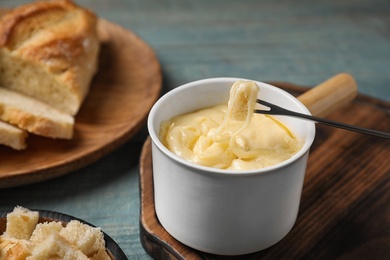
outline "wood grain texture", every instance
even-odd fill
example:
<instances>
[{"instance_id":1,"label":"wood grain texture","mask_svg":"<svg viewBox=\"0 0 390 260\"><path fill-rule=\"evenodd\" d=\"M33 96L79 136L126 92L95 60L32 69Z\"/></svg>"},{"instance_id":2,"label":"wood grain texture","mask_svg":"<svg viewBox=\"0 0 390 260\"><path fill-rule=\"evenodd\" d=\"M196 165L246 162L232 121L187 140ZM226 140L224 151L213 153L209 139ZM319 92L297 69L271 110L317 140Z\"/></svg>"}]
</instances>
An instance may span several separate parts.
<instances>
[{"instance_id":1,"label":"wood grain texture","mask_svg":"<svg viewBox=\"0 0 390 260\"><path fill-rule=\"evenodd\" d=\"M298 218L293 230L281 241L275 245L263 251L243 256L222 256L206 254L190 248L182 244L169 235L159 223L154 211L153 184L150 139L145 142L141 156L140 167L140 187L141 205L140 228L141 242L148 253L153 257L161 259L321 259L389 259L390 255L390 166L389 162L390 152L389 142L385 140L324 126L317 125L316 138L311 149ZM388 132L390 132L390 103L360 95L355 101L341 111L331 114L329 118L335 120ZM289 84L272 83L298 96L308 89Z\"/></svg>"},{"instance_id":2,"label":"wood grain texture","mask_svg":"<svg viewBox=\"0 0 390 260\"><path fill-rule=\"evenodd\" d=\"M136 35L113 23L100 19L98 27L102 47L99 59L99 70L92 83L90 92L75 119L74 136L72 140L57 140L31 135L27 138L28 148L23 151L15 151L5 147L0 147L0 188L12 187L41 181L60 176L92 163L121 145L128 140L144 125L148 112L160 94L162 79L159 63L152 49Z\"/></svg>"}]
</instances>

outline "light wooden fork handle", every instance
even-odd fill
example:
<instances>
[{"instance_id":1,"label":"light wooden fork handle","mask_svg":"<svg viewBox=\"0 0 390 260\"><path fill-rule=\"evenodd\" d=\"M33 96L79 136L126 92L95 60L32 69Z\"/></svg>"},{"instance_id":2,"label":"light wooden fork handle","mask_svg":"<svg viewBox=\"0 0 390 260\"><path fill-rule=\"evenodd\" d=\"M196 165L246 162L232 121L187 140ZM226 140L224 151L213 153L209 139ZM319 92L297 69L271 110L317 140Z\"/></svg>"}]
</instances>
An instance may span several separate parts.
<instances>
[{"instance_id":1,"label":"light wooden fork handle","mask_svg":"<svg viewBox=\"0 0 390 260\"><path fill-rule=\"evenodd\" d=\"M298 98L309 110L313 116L321 117L325 117L329 114L335 111L340 109L352 101L356 97L357 93L357 86L356 82L353 77L349 74L345 73L340 73L311 89L298 97Z\"/></svg>"}]
</instances>

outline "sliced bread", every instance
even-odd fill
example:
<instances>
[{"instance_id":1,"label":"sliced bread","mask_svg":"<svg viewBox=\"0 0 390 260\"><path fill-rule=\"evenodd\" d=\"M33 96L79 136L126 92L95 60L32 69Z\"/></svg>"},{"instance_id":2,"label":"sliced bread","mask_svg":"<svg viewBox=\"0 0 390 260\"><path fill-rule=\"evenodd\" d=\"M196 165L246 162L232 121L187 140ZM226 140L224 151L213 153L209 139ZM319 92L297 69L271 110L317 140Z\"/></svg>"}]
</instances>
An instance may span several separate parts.
<instances>
[{"instance_id":1,"label":"sliced bread","mask_svg":"<svg viewBox=\"0 0 390 260\"><path fill-rule=\"evenodd\" d=\"M71 139L73 135L74 119L72 116L61 112L42 102L24 95L4 88L0 88L0 119L27 131L35 134L47 137L65 139Z\"/></svg>"},{"instance_id":2,"label":"sliced bread","mask_svg":"<svg viewBox=\"0 0 390 260\"><path fill-rule=\"evenodd\" d=\"M22 150L26 148L26 137L28 136L27 132L21 129L7 123L0 121L0 144L11 147L12 148L16 150Z\"/></svg>"}]
</instances>

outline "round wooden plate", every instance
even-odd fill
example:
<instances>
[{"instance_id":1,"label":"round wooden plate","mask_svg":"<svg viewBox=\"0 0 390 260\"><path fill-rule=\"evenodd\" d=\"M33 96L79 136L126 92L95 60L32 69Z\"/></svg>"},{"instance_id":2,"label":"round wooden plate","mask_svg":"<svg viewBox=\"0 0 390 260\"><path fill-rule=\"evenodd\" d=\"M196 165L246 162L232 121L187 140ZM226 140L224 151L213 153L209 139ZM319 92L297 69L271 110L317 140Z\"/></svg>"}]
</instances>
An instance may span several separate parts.
<instances>
[{"instance_id":1,"label":"round wooden plate","mask_svg":"<svg viewBox=\"0 0 390 260\"><path fill-rule=\"evenodd\" d=\"M7 147L0 146L0 188L13 187L41 181L57 177L92 163L113 150L127 141L144 125L148 112L160 94L162 81L160 66L153 50L141 39L131 32L113 23L100 19L98 27L101 41L101 49L99 61L99 70L92 83L90 92L76 118L74 137L72 140L56 140L30 135L27 140L28 148L23 151L15 151Z\"/></svg>"}]
</instances>

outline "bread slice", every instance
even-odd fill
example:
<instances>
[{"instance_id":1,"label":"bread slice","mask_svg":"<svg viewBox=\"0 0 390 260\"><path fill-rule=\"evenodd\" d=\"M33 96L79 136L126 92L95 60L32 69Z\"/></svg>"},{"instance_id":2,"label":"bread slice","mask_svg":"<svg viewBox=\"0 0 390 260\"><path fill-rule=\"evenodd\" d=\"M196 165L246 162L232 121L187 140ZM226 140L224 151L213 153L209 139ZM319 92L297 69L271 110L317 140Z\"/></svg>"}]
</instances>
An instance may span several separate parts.
<instances>
[{"instance_id":1,"label":"bread slice","mask_svg":"<svg viewBox=\"0 0 390 260\"><path fill-rule=\"evenodd\" d=\"M98 55L100 46L97 33L97 17L91 12L78 6L69 0L54 0L50 1L37 1L17 7L0 18L0 86L14 90L42 101L65 113L76 115L87 93L94 74L97 70Z\"/></svg>"},{"instance_id":2,"label":"bread slice","mask_svg":"<svg viewBox=\"0 0 390 260\"><path fill-rule=\"evenodd\" d=\"M2 144L10 147L16 150L22 150L26 148L26 137L28 136L27 132L21 129L14 126L1 121L0 122L0 144Z\"/></svg>"},{"instance_id":3,"label":"bread slice","mask_svg":"<svg viewBox=\"0 0 390 260\"><path fill-rule=\"evenodd\" d=\"M31 236L34 229L39 219L39 213L35 211L31 211L25 208L19 206L15 207L13 211L7 214L7 219L6 230L4 236L8 238L20 239L24 239L28 240Z\"/></svg>"},{"instance_id":4,"label":"bread slice","mask_svg":"<svg viewBox=\"0 0 390 260\"><path fill-rule=\"evenodd\" d=\"M14 125L29 132L46 137L66 139L71 139L73 134L74 118L67 114L61 112L44 103L24 95L4 88L0 88L0 119L6 122Z\"/></svg>"}]
</instances>

